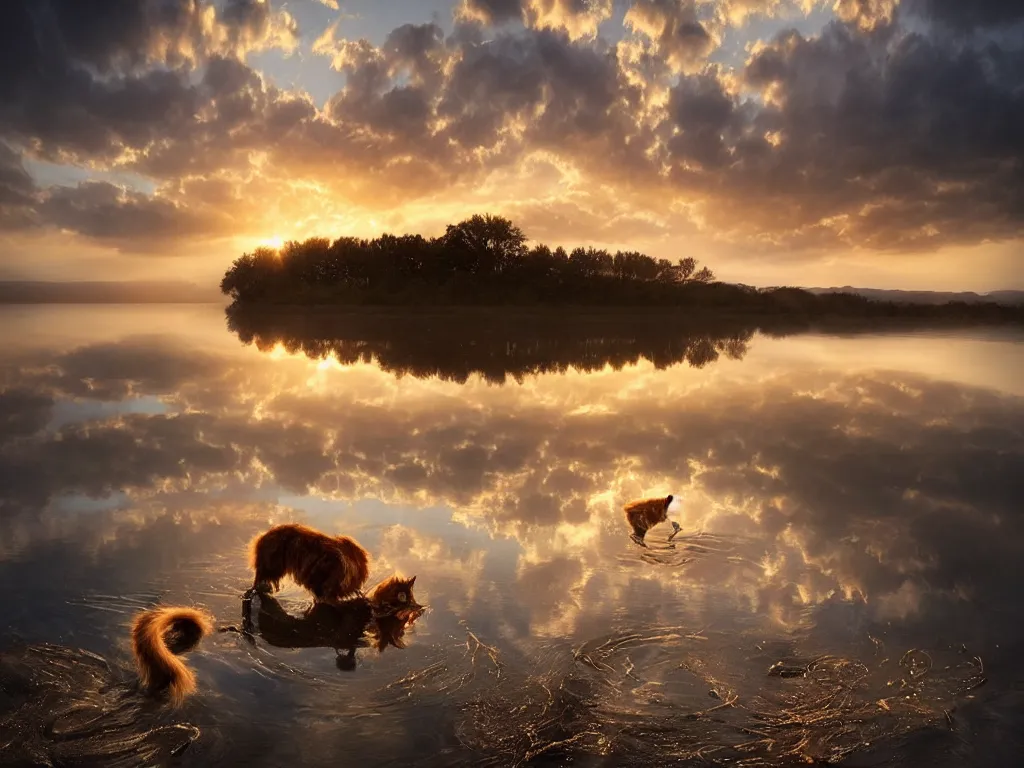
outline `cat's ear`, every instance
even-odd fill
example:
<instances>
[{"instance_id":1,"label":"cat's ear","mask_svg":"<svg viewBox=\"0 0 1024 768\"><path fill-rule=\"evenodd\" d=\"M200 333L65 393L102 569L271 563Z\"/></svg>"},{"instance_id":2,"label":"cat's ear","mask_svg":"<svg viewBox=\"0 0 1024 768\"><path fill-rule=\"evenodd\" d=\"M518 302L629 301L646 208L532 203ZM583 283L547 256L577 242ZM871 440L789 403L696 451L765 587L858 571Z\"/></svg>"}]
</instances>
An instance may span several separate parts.
<instances>
[{"instance_id":1,"label":"cat's ear","mask_svg":"<svg viewBox=\"0 0 1024 768\"><path fill-rule=\"evenodd\" d=\"M415 582L417 577L415 576L414 576L406 582L407 585L410 589L414 584Z\"/></svg>"}]
</instances>

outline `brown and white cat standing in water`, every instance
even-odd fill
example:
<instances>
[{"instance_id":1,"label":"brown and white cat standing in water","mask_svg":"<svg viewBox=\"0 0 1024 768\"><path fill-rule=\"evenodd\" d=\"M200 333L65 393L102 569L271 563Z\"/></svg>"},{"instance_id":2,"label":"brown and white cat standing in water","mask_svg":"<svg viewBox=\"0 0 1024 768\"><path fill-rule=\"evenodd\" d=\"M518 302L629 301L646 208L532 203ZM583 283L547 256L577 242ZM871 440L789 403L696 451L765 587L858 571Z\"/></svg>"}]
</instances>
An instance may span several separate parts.
<instances>
[{"instance_id":1,"label":"brown and white cat standing in water","mask_svg":"<svg viewBox=\"0 0 1024 768\"><path fill-rule=\"evenodd\" d=\"M626 518L633 531L631 538L638 544L645 547L644 538L649 529L660 523L668 521L668 511L674 497L670 494L666 497L648 498L634 501L625 505L624 510ZM674 530L669 539L673 538L679 530L679 524L673 521L672 523Z\"/></svg>"},{"instance_id":2,"label":"brown and white cat standing in water","mask_svg":"<svg viewBox=\"0 0 1024 768\"><path fill-rule=\"evenodd\" d=\"M298 524L283 524L271 528L253 541L250 553L250 565L255 570L253 592L277 592L283 578L288 575L300 586L310 591L317 601L338 602L349 596L359 593L369 574L370 555L352 538L345 536L329 536L309 527Z\"/></svg>"}]
</instances>

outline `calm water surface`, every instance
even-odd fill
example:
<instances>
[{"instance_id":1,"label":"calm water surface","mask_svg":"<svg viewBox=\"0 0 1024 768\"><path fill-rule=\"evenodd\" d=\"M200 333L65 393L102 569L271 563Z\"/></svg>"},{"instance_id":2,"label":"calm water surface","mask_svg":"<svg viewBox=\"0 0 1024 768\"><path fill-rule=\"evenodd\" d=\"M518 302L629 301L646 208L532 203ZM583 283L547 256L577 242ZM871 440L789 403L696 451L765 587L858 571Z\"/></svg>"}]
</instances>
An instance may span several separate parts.
<instances>
[{"instance_id":1,"label":"calm water surface","mask_svg":"<svg viewBox=\"0 0 1024 768\"><path fill-rule=\"evenodd\" d=\"M1024 699L1024 335L1001 331L769 338L759 334L665 341L646 349L640 336L532 342L465 341L425 346L390 328L333 345L321 337L276 339L273 330L228 328L218 307L9 307L0 313L0 763L25 765L784 765L831 761L847 765L1019 765ZM203 606L223 625L241 624L246 542L273 523L288 519L356 537L374 556L371 582L397 571L417 576L416 597L430 607L397 648L357 650L355 669L343 669L333 647L283 648L228 632L209 637L187 660L197 673L200 692L177 711L135 693L125 626L134 612L157 603ZM646 550L632 544L619 509L633 497L669 493L679 496L682 533L669 543L667 526L652 530ZM278 596L285 609L300 616L307 595L290 585Z\"/></svg>"}]
</instances>

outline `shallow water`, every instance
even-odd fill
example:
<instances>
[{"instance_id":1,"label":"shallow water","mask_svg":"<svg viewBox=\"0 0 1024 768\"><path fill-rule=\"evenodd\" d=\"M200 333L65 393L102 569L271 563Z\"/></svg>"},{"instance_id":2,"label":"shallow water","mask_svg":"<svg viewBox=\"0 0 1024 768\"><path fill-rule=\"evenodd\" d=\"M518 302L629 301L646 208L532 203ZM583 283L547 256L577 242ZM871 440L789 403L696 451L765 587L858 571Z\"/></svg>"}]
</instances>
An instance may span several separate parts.
<instances>
[{"instance_id":1,"label":"shallow water","mask_svg":"<svg viewBox=\"0 0 1024 768\"><path fill-rule=\"evenodd\" d=\"M683 332L661 326L540 330L537 321L483 331L475 320L440 329L433 320L336 320L329 324L227 324L222 307L0 307L0 761L5 764L248 765L786 765L828 760L846 765L1017 765L1024 744L1018 728L1024 711L1024 570L1024 333L988 330L771 337L740 328ZM374 555L371 583L396 571L417 576L416 598L430 607L397 647L358 649L354 669L341 669L335 648L284 648L229 632L215 634L187 657L199 680L199 692L177 711L134 691L126 628L134 612L159 603L202 606L222 625L241 625L247 542L272 522L294 520L357 538ZM630 541L620 507L632 498L671 493L679 498L677 537L664 525L649 532L646 549ZM306 594L289 584L277 598L295 616L306 606Z\"/></svg>"}]
</instances>

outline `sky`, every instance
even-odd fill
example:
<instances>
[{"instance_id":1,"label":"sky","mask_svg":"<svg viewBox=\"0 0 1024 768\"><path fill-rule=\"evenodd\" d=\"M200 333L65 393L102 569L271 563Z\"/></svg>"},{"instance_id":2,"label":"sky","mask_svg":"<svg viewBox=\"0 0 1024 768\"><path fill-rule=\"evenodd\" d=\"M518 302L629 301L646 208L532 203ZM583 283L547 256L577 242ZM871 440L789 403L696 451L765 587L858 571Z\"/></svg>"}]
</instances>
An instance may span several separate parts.
<instances>
[{"instance_id":1,"label":"sky","mask_svg":"<svg viewBox=\"0 0 1024 768\"><path fill-rule=\"evenodd\" d=\"M0 279L93 280L174 278L212 284L242 252L294 239L420 232L429 237L475 212L512 218L533 242L639 250L663 258L695 257L724 280L752 284L960 290L1024 289L1024 5L1018 0L254 0L11 0L0 12Z\"/></svg>"}]
</instances>

